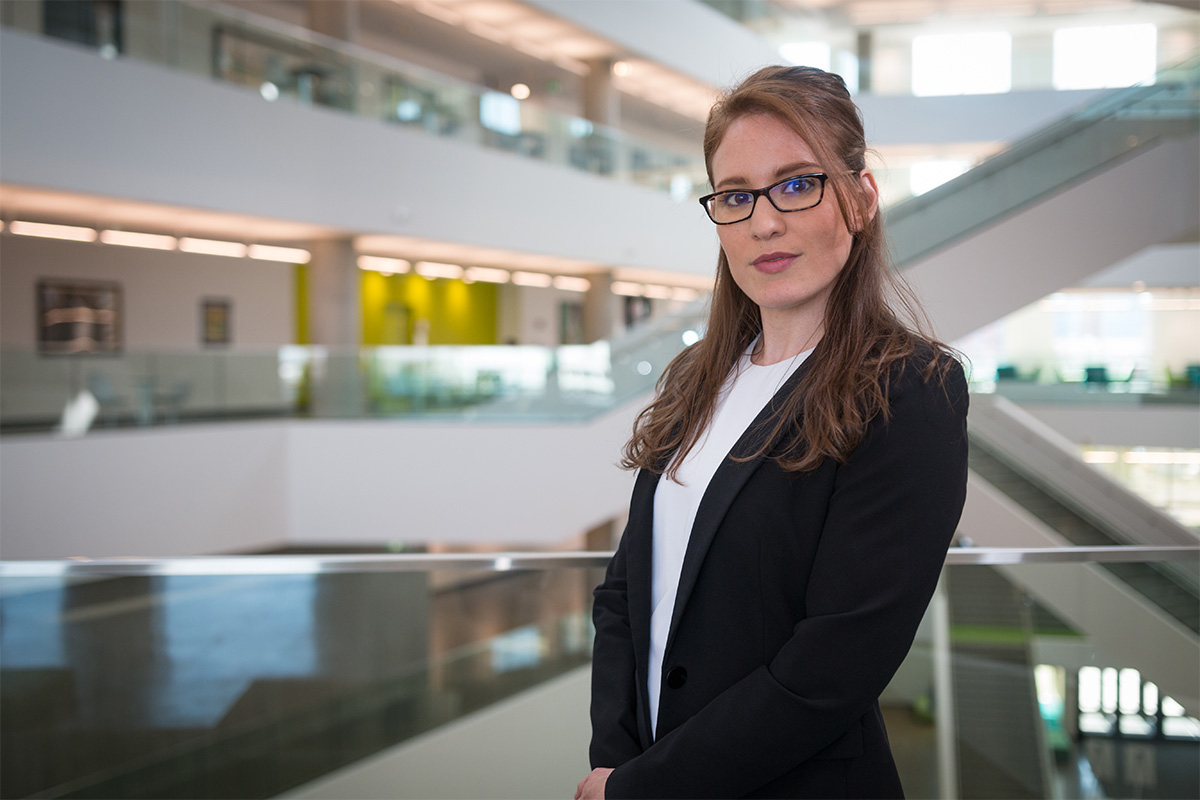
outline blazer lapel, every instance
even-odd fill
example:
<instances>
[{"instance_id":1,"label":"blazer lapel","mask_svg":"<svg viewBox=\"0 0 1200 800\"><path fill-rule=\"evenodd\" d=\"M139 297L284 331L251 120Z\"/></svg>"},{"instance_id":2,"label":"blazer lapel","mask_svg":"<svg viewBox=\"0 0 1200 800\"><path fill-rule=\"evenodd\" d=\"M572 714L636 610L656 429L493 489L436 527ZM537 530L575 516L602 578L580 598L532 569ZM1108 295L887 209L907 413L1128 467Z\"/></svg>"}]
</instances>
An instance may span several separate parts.
<instances>
[{"instance_id":1,"label":"blazer lapel","mask_svg":"<svg viewBox=\"0 0 1200 800\"><path fill-rule=\"evenodd\" d=\"M696 582L707 551L729 507L749 478L765 459L769 447L763 448L763 454L749 461L740 461L727 457L715 473L707 488L699 506L685 553L665 650L670 652L681 616ZM807 363L800 365L759 413L731 450L732 454L750 454L759 449L765 442L770 445L775 443L768 440L770 420L787 396L795 389L807 367Z\"/></svg>"},{"instance_id":2,"label":"blazer lapel","mask_svg":"<svg viewBox=\"0 0 1200 800\"><path fill-rule=\"evenodd\" d=\"M654 495L660 474L644 469L639 471L633 492L628 525L625 535L628 539L629 549L627 556L627 595L631 633L638 672L637 677L639 687L645 687L649 661L650 617L653 548L652 539ZM645 691L638 691L643 707L638 715L639 725L643 746L648 747L652 739L649 727L649 706Z\"/></svg>"}]
</instances>

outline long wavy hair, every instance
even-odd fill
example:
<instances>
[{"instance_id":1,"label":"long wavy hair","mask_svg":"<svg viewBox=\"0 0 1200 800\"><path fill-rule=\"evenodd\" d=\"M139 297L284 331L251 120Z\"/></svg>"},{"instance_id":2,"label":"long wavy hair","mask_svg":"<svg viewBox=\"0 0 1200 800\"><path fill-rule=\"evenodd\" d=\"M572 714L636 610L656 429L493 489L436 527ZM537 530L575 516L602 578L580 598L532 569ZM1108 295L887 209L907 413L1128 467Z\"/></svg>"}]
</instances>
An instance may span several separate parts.
<instances>
[{"instance_id":1,"label":"long wavy hair","mask_svg":"<svg viewBox=\"0 0 1200 800\"><path fill-rule=\"evenodd\" d=\"M773 456L788 472L812 471L828 457L844 463L864 438L868 423L877 416L889 417L888 389L892 370L917 353L926 380L943 378L952 362L949 349L921 331L927 328L924 314L912 293L891 268L880 213L876 213L859 179L866 166L866 144L861 116L840 76L814 68L772 66L759 70L721 98L710 111L704 136L704 155L711 184L713 156L733 121L752 115L769 115L789 126L810 146L823 168L853 240L848 258L836 280L825 312L824 331L799 380L766 421L769 427L758 452L738 454L740 459L752 460L779 442ZM620 465L627 469L643 468L675 478L678 468L712 421L720 389L751 342L763 331L759 308L734 282L724 251L720 252L706 335L680 353L668 366L658 381L656 397L637 417Z\"/></svg>"}]
</instances>

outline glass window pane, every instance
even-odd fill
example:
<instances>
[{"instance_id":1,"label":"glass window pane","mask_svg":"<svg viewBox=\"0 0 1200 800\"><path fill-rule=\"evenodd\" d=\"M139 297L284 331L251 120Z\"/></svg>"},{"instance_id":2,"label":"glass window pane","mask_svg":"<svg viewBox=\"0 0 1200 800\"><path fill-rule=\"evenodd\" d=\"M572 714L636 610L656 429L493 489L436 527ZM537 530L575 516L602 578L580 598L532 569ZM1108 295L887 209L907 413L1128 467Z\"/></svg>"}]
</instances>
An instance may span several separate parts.
<instances>
[{"instance_id":1,"label":"glass window pane","mask_svg":"<svg viewBox=\"0 0 1200 800\"><path fill-rule=\"evenodd\" d=\"M1099 712L1101 705L1101 673L1100 668L1089 666L1079 668L1078 682L1079 711L1083 713L1090 713Z\"/></svg>"},{"instance_id":2,"label":"glass window pane","mask_svg":"<svg viewBox=\"0 0 1200 800\"><path fill-rule=\"evenodd\" d=\"M1012 37L1006 32L981 32L974 33L943 35L925 35L914 37L912 48L912 93L918 96L1001 93L1010 91L1012 83Z\"/></svg>"},{"instance_id":3,"label":"glass window pane","mask_svg":"<svg viewBox=\"0 0 1200 800\"><path fill-rule=\"evenodd\" d=\"M1056 89L1087 89L1129 86L1141 82L1153 84L1157 61L1157 28L1153 23L1131 25L1065 28L1055 30L1053 45L1053 84Z\"/></svg>"},{"instance_id":4,"label":"glass window pane","mask_svg":"<svg viewBox=\"0 0 1200 800\"><path fill-rule=\"evenodd\" d=\"M1147 682L1143 688L1143 713L1152 716L1157 714L1158 710L1158 690L1156 685L1152 682Z\"/></svg>"},{"instance_id":5,"label":"glass window pane","mask_svg":"<svg viewBox=\"0 0 1200 800\"><path fill-rule=\"evenodd\" d=\"M1118 700L1118 673L1116 669L1112 668L1104 668L1102 675L1101 700L1101 708L1106 713L1111 713L1116 712Z\"/></svg>"},{"instance_id":6,"label":"glass window pane","mask_svg":"<svg viewBox=\"0 0 1200 800\"><path fill-rule=\"evenodd\" d=\"M970 167L970 163L961 159L940 159L938 160L920 161L913 163L910 169L910 190L914 196L920 195L966 172Z\"/></svg>"},{"instance_id":7,"label":"glass window pane","mask_svg":"<svg viewBox=\"0 0 1200 800\"><path fill-rule=\"evenodd\" d=\"M1141 706L1141 694L1140 675L1138 670L1127 668L1119 671L1119 709L1122 714L1138 714Z\"/></svg>"},{"instance_id":8,"label":"glass window pane","mask_svg":"<svg viewBox=\"0 0 1200 800\"><path fill-rule=\"evenodd\" d=\"M815 67L827 71L831 70L831 47L827 42L809 41L807 42L788 42L780 45L779 50L780 56L792 64Z\"/></svg>"}]
</instances>

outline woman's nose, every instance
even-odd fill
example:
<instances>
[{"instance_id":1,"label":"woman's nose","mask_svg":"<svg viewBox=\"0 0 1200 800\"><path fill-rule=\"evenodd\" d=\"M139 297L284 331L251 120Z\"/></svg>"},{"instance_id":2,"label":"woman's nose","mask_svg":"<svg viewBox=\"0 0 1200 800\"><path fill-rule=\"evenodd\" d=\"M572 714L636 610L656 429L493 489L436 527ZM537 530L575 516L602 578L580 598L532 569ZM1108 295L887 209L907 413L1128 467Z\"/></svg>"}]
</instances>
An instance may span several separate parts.
<instances>
[{"instance_id":1,"label":"woman's nose","mask_svg":"<svg viewBox=\"0 0 1200 800\"><path fill-rule=\"evenodd\" d=\"M749 222L751 235L755 238L762 240L771 238L782 233L784 228L782 213L778 211L766 197L757 197Z\"/></svg>"}]
</instances>

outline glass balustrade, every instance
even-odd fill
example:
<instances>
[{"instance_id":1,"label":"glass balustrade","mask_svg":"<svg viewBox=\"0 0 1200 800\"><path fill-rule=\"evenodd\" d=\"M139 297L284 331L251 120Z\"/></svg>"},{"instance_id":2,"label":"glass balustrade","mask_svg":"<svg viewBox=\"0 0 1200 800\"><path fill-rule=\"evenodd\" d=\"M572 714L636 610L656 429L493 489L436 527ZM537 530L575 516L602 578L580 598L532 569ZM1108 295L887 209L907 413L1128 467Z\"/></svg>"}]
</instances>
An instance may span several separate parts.
<instances>
[{"instance_id":1,"label":"glass balustrade","mask_svg":"<svg viewBox=\"0 0 1200 800\"><path fill-rule=\"evenodd\" d=\"M680 202L700 195L707 179L701 155L700 126L694 131L694 142L672 146L651 142L609 127L461 80L383 53L326 36L238 6L212 2L125 4L121 20L123 32L119 55L156 63L245 88L272 102L293 102L330 108L412 130L520 155L667 192ZM94 43L103 56L117 58L118 48L108 40Z\"/></svg>"},{"instance_id":2,"label":"glass balustrade","mask_svg":"<svg viewBox=\"0 0 1200 800\"><path fill-rule=\"evenodd\" d=\"M6 797L340 797L378 781L376 791L391 797L566 796L586 768L590 598L609 554L582 552L380 553L54 562L0 561L0 715L5 723L0 792ZM1198 640L1115 586L1100 565L1172 561L1196 567L1200 548L951 549L941 584L908 657L880 700L906 793L919 797L1196 797L1200 743L1195 676L1200 668ZM416 790L414 772L426 773L428 782ZM551 688L556 705L538 705Z\"/></svg>"},{"instance_id":3,"label":"glass balustrade","mask_svg":"<svg viewBox=\"0 0 1200 800\"><path fill-rule=\"evenodd\" d=\"M444 417L463 420L582 420L619 406L651 390L666 364L704 329L704 301L697 301L678 314L649 320L643 326L611 341L551 348L527 346L404 346L346 349L289 345L269 351L148 352L49 354L13 349L0 350L3 391L0 395L0 425L6 431L47 429L81 417L90 423L82 429L222 419L297 416L320 417Z\"/></svg>"}]
</instances>

